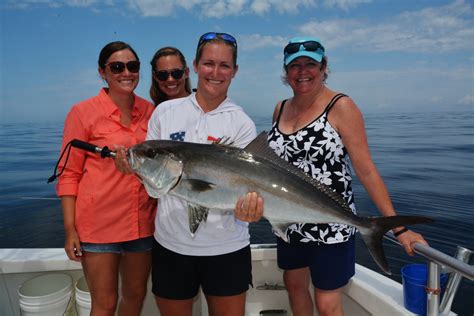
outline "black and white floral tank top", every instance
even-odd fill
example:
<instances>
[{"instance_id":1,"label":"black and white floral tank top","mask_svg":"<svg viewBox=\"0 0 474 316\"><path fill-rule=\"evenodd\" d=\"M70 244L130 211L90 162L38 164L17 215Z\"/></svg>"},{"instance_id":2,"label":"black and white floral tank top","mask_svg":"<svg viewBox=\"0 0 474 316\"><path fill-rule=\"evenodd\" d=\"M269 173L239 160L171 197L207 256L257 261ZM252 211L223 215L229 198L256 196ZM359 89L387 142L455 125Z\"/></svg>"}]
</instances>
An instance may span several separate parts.
<instances>
[{"instance_id":1,"label":"black and white floral tank top","mask_svg":"<svg viewBox=\"0 0 474 316\"><path fill-rule=\"evenodd\" d=\"M327 118L332 106L341 98L347 96L343 94L336 94L329 103L321 115L305 127L291 134L283 134L278 127L282 111L287 100L283 100L277 119L273 125L268 137L269 146L275 151L277 155L301 169L306 173L340 194L345 200L355 215L356 213L351 183L352 177L347 151L337 131L332 127ZM329 244L344 242L348 240L356 231L354 227L337 223L321 224L298 223L290 226L285 233L287 238L292 242L319 242Z\"/></svg>"}]
</instances>

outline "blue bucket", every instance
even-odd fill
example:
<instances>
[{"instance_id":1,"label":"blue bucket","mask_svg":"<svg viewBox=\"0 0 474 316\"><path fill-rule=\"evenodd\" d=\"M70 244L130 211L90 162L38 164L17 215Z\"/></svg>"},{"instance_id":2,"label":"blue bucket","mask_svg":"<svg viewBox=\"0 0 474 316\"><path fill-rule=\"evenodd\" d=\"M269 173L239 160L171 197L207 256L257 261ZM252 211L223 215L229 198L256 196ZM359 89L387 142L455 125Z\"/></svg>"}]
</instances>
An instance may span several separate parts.
<instances>
[{"instance_id":1,"label":"blue bucket","mask_svg":"<svg viewBox=\"0 0 474 316\"><path fill-rule=\"evenodd\" d=\"M403 284L404 302L404 307L413 313L420 315L426 315L427 305L426 307L427 299L427 294L425 288L427 286L428 274L428 268L426 264L410 264L401 268L401 272ZM440 300L444 293L447 281L447 274L441 272L440 277L441 293Z\"/></svg>"}]
</instances>

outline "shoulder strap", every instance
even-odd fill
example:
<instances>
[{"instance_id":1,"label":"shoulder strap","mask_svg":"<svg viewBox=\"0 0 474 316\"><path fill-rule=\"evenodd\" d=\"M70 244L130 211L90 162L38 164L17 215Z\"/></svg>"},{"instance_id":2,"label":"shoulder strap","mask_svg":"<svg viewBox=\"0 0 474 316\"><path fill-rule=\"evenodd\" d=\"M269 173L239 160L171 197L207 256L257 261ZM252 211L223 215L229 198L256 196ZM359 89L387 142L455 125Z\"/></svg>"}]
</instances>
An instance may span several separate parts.
<instances>
[{"instance_id":1,"label":"shoulder strap","mask_svg":"<svg viewBox=\"0 0 474 316\"><path fill-rule=\"evenodd\" d=\"M288 99L286 99L282 101L278 115L276 120L277 126L279 123L279 121L283 111L284 106Z\"/></svg>"},{"instance_id":2,"label":"shoulder strap","mask_svg":"<svg viewBox=\"0 0 474 316\"><path fill-rule=\"evenodd\" d=\"M327 115L334 105L339 99L343 97L347 97L348 96L342 93L338 93L333 97L323 112L327 114L326 115L325 119L327 122Z\"/></svg>"}]
</instances>

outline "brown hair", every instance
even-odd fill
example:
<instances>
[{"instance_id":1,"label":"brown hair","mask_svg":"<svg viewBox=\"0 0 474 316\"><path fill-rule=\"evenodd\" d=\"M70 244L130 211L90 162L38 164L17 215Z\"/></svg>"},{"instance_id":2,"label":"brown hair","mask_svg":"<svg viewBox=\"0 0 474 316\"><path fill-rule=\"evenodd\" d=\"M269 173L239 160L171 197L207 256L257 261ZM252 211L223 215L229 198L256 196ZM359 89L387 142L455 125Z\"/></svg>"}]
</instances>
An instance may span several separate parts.
<instances>
[{"instance_id":1,"label":"brown hair","mask_svg":"<svg viewBox=\"0 0 474 316\"><path fill-rule=\"evenodd\" d=\"M150 91L150 96L156 106L161 103L169 99L167 95L161 90L157 81L155 80L154 75L157 60L162 57L169 56L178 56L184 68L187 68L187 64L184 56L180 50L174 47L163 47L158 50L154 55L150 62L152 69L152 77ZM187 93L191 94L191 87L190 78L188 77L185 81L185 89Z\"/></svg>"},{"instance_id":2,"label":"brown hair","mask_svg":"<svg viewBox=\"0 0 474 316\"><path fill-rule=\"evenodd\" d=\"M130 45L124 42L119 41L109 42L106 46L104 46L99 54L98 65L101 69L105 69L105 66L108 60L112 54L118 51L124 50L127 49L131 51L134 55L136 58L138 62L139 60L138 56L137 54Z\"/></svg>"}]
</instances>

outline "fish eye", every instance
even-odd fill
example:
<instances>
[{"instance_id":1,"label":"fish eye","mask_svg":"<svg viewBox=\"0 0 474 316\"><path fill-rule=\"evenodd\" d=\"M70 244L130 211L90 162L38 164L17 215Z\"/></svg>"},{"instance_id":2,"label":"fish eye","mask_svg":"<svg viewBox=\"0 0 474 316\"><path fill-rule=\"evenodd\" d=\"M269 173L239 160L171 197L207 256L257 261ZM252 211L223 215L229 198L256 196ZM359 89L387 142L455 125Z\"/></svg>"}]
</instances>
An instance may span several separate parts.
<instances>
[{"instance_id":1,"label":"fish eye","mask_svg":"<svg viewBox=\"0 0 474 316\"><path fill-rule=\"evenodd\" d=\"M156 151L152 148L148 148L150 149L146 150L145 155L149 158L154 158L156 154Z\"/></svg>"}]
</instances>

